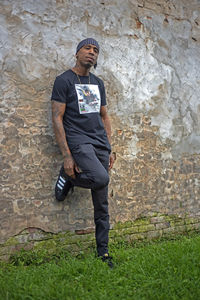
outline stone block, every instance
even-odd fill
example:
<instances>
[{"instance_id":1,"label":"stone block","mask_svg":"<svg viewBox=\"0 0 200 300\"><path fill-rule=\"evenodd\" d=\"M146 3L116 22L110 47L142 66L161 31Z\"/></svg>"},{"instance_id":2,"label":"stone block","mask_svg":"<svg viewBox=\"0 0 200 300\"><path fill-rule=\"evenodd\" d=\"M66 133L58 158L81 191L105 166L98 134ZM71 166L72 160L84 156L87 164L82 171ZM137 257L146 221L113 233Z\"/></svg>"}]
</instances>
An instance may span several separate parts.
<instances>
[{"instance_id":1,"label":"stone block","mask_svg":"<svg viewBox=\"0 0 200 300\"><path fill-rule=\"evenodd\" d=\"M146 238L146 237L145 233L138 233L134 234L130 234L129 237L129 241L132 242L136 241L145 240Z\"/></svg>"},{"instance_id":2,"label":"stone block","mask_svg":"<svg viewBox=\"0 0 200 300\"><path fill-rule=\"evenodd\" d=\"M133 233L137 233L139 230L138 226L132 226L134 227L125 228L119 231L123 232L122 233L122 235L128 235Z\"/></svg>"},{"instance_id":3,"label":"stone block","mask_svg":"<svg viewBox=\"0 0 200 300\"><path fill-rule=\"evenodd\" d=\"M197 224L189 224L185 225L186 231L195 231L195 230L199 231L200 229L200 224L199 223Z\"/></svg>"},{"instance_id":4,"label":"stone block","mask_svg":"<svg viewBox=\"0 0 200 300\"><path fill-rule=\"evenodd\" d=\"M95 231L95 229L93 228L86 228L88 229L76 230L75 229L75 233L78 235L83 235L91 233L94 233Z\"/></svg>"},{"instance_id":5,"label":"stone block","mask_svg":"<svg viewBox=\"0 0 200 300\"><path fill-rule=\"evenodd\" d=\"M187 218L186 217L185 222L186 225L193 224L198 223L196 222L200 221L198 218Z\"/></svg>"},{"instance_id":6,"label":"stone block","mask_svg":"<svg viewBox=\"0 0 200 300\"><path fill-rule=\"evenodd\" d=\"M156 231L151 231L146 233L146 234L147 239L151 239L149 240L160 238L162 235L162 231L160 230L154 230Z\"/></svg>"},{"instance_id":7,"label":"stone block","mask_svg":"<svg viewBox=\"0 0 200 300\"><path fill-rule=\"evenodd\" d=\"M154 231L155 229L155 228L154 224L149 224L147 225L139 225L138 228L138 232L145 232Z\"/></svg>"},{"instance_id":8,"label":"stone block","mask_svg":"<svg viewBox=\"0 0 200 300\"><path fill-rule=\"evenodd\" d=\"M150 223L150 219L148 218L138 218L140 219L137 219L134 221L134 225L139 225L137 226L144 225L149 225Z\"/></svg>"},{"instance_id":9,"label":"stone block","mask_svg":"<svg viewBox=\"0 0 200 300\"><path fill-rule=\"evenodd\" d=\"M163 223L161 222L165 221L165 216L158 216L156 217L152 217L150 220L151 223L154 224Z\"/></svg>"},{"instance_id":10,"label":"stone block","mask_svg":"<svg viewBox=\"0 0 200 300\"><path fill-rule=\"evenodd\" d=\"M174 230L177 234L186 232L187 230L188 232L188 229L186 225L177 225Z\"/></svg>"},{"instance_id":11,"label":"stone block","mask_svg":"<svg viewBox=\"0 0 200 300\"><path fill-rule=\"evenodd\" d=\"M155 225L156 230L167 228L171 227L170 226L170 222L165 222L156 224Z\"/></svg>"},{"instance_id":12,"label":"stone block","mask_svg":"<svg viewBox=\"0 0 200 300\"><path fill-rule=\"evenodd\" d=\"M172 221L170 221L170 225L173 227L175 227L180 226L185 224L185 220L183 219L175 219Z\"/></svg>"},{"instance_id":13,"label":"stone block","mask_svg":"<svg viewBox=\"0 0 200 300\"><path fill-rule=\"evenodd\" d=\"M168 228L164 228L162 231L163 235L165 236L165 235L169 236L175 233L175 227L170 227Z\"/></svg>"}]
</instances>

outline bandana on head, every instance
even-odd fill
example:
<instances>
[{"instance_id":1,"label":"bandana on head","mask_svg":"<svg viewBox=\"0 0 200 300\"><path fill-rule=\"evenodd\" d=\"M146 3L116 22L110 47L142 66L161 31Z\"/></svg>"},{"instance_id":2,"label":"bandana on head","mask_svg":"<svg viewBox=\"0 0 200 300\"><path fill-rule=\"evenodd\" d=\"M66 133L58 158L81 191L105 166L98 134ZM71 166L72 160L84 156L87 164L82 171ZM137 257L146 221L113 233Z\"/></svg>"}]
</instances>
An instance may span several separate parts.
<instances>
[{"instance_id":1,"label":"bandana on head","mask_svg":"<svg viewBox=\"0 0 200 300\"><path fill-rule=\"evenodd\" d=\"M97 47L97 48L99 52L99 48L100 48L98 43L95 39L91 38L87 38L87 39L82 40L78 45L76 49L76 55L80 49L84 46L89 44L94 45ZM94 66L95 69L97 66L97 62Z\"/></svg>"}]
</instances>

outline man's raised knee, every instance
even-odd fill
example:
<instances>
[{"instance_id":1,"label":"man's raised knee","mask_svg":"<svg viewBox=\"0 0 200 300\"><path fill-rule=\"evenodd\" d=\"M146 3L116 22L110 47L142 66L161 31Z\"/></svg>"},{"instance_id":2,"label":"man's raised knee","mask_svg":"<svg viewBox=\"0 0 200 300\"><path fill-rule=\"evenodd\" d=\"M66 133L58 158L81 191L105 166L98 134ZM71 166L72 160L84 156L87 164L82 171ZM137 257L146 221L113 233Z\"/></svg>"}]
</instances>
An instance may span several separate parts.
<instances>
[{"instance_id":1,"label":"man's raised knee","mask_svg":"<svg viewBox=\"0 0 200 300\"><path fill-rule=\"evenodd\" d=\"M95 177L94 187L93 188L94 190L98 190L105 187L109 184L109 176L107 172L105 171L106 172L99 173L98 176Z\"/></svg>"}]
</instances>

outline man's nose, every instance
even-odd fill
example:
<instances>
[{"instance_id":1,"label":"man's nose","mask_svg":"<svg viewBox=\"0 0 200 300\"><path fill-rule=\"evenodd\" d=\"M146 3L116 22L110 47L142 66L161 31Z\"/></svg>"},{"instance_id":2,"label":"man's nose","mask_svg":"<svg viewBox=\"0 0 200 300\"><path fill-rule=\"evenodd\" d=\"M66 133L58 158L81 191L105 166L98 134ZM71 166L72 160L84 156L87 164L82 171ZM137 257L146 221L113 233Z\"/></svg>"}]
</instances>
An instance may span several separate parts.
<instances>
[{"instance_id":1,"label":"man's nose","mask_svg":"<svg viewBox=\"0 0 200 300\"><path fill-rule=\"evenodd\" d=\"M94 55L95 53L93 48L90 48L89 51L90 54Z\"/></svg>"}]
</instances>

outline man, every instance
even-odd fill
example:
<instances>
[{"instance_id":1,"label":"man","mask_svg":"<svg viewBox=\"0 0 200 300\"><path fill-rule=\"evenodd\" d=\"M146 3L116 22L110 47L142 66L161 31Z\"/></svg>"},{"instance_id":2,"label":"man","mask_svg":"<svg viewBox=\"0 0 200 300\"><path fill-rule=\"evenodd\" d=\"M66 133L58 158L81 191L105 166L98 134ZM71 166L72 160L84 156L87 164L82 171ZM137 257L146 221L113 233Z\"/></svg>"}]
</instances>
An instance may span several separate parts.
<instances>
[{"instance_id":1,"label":"man","mask_svg":"<svg viewBox=\"0 0 200 300\"><path fill-rule=\"evenodd\" d=\"M92 198L94 207L94 217L96 232L97 253L110 267L114 266L108 253L108 241L109 225L108 202L108 189L109 177L108 170L112 168L115 158L114 154L111 153L111 127L106 105L106 99L104 85L102 80L90 72L91 66L96 68L99 51L99 45L97 41L92 38L87 38L79 43L76 50L76 63L74 67L68 70L56 78L53 89L52 96L52 116L54 129L57 142L62 153L64 162L57 180L55 188L55 196L58 201L63 201L72 187L75 186L91 189Z\"/></svg>"}]
</instances>

